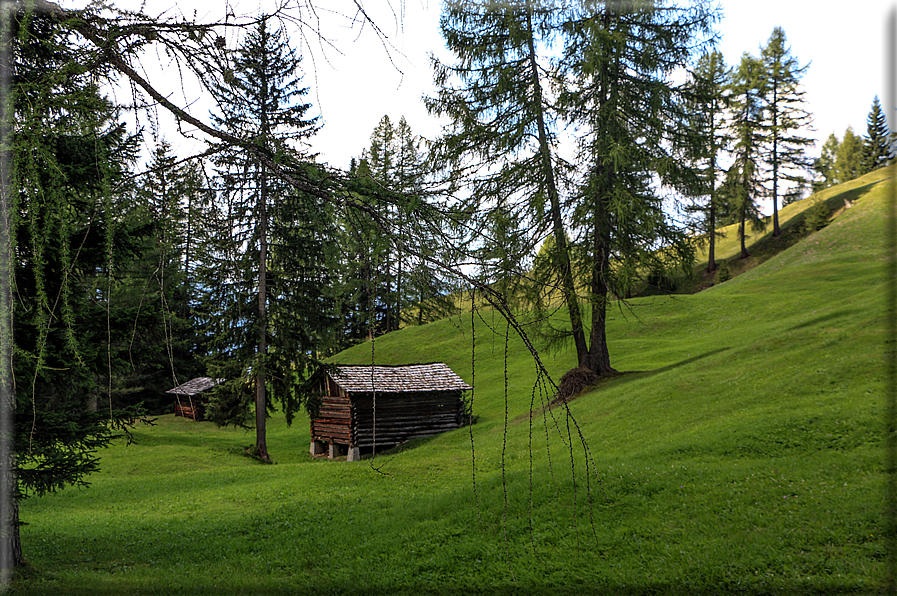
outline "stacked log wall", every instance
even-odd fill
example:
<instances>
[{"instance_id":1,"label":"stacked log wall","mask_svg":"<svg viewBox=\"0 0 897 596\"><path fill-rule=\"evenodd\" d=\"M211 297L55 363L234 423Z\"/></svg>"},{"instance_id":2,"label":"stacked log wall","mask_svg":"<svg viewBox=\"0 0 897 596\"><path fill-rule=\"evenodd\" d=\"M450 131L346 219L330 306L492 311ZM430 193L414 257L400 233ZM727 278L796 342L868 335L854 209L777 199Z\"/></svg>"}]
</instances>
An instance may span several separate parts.
<instances>
[{"instance_id":1,"label":"stacked log wall","mask_svg":"<svg viewBox=\"0 0 897 596\"><path fill-rule=\"evenodd\" d=\"M352 420L350 399L345 396L324 396L317 417L311 419L311 431L312 439L329 443L350 444L352 440L351 424Z\"/></svg>"},{"instance_id":2,"label":"stacked log wall","mask_svg":"<svg viewBox=\"0 0 897 596\"><path fill-rule=\"evenodd\" d=\"M374 408L374 396L368 393L352 395L352 445L360 447L395 445L414 438L427 437L458 428L465 423L465 406L460 390L446 392L402 393L384 393L376 395L376 412Z\"/></svg>"}]
</instances>

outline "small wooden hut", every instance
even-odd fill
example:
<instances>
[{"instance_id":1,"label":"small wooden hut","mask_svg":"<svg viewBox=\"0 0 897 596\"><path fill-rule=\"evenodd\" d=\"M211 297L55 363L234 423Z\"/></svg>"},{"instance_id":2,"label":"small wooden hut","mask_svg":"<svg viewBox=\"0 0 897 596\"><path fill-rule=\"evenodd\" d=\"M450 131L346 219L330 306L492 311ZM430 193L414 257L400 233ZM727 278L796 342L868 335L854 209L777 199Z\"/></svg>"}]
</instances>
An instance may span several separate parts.
<instances>
[{"instance_id":1,"label":"small wooden hut","mask_svg":"<svg viewBox=\"0 0 897 596\"><path fill-rule=\"evenodd\" d=\"M324 379L323 396L319 411L311 420L311 455L323 454L325 445L329 446L329 457L333 458L346 452L348 462L360 459L361 449L374 449L396 445L413 438L430 436L460 427L469 421L463 391L472 389L443 362L403 366L356 366L340 365L336 374L329 375Z\"/></svg>"},{"instance_id":2,"label":"small wooden hut","mask_svg":"<svg viewBox=\"0 0 897 596\"><path fill-rule=\"evenodd\" d=\"M201 396L201 393L223 382L226 379L214 379L207 377L199 377L186 382L172 389L166 391L166 393L175 395L177 399L174 412L176 416L181 416L192 419L196 421L200 421L204 419L206 399Z\"/></svg>"}]
</instances>

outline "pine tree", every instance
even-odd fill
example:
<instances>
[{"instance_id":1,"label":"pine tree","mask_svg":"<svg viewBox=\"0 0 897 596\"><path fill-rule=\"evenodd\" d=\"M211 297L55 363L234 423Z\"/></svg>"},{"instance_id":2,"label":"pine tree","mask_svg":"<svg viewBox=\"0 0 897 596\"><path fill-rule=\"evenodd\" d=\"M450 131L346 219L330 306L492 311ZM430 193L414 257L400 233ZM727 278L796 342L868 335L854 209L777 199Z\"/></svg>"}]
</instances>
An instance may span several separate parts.
<instances>
[{"instance_id":1,"label":"pine tree","mask_svg":"<svg viewBox=\"0 0 897 596\"><path fill-rule=\"evenodd\" d=\"M284 33L262 18L232 57L232 68L225 80L213 86L221 112L213 117L215 123L237 137L251 139L260 153L231 149L214 158L222 204L216 210L224 241L204 265L208 332L213 333L213 352L208 359L210 374L228 379L215 390L207 414L218 423L248 424L253 408L256 433L255 454L263 461L270 461L266 440L266 419L273 398L283 404L289 423L302 396L296 392L315 367L330 325L329 286L326 243L332 234L328 208L313 197L289 187L260 160L259 153L278 163L285 154L301 154L301 142L315 131L315 120L305 116L310 106L300 101L308 89L300 86L300 60L289 45ZM319 168L309 163L301 173L306 180L323 180Z\"/></svg>"},{"instance_id":2,"label":"pine tree","mask_svg":"<svg viewBox=\"0 0 897 596\"><path fill-rule=\"evenodd\" d=\"M800 89L800 80L808 66L800 66L787 45L784 30L780 27L775 27L766 46L762 48L760 57L764 79L761 84L765 94L763 157L771 170L770 175L772 186L770 195L773 203L773 238L781 235L778 216L780 180L796 183L802 179L801 173L811 164L804 154L804 148L813 144L813 140L800 134L800 130L807 130L811 121L811 115L803 108L805 92Z\"/></svg>"},{"instance_id":3,"label":"pine tree","mask_svg":"<svg viewBox=\"0 0 897 596\"><path fill-rule=\"evenodd\" d=\"M891 155L890 135L886 118L882 110L878 96L876 96L867 118L867 134L864 140L864 161L863 168L865 174L875 169L886 166Z\"/></svg>"},{"instance_id":4,"label":"pine tree","mask_svg":"<svg viewBox=\"0 0 897 596\"><path fill-rule=\"evenodd\" d=\"M750 256L746 248L747 224L750 223L753 229L757 230L763 227L758 201L763 192L762 181L762 160L761 148L766 139L764 133L764 106L763 99L766 91L763 65L759 60L745 52L733 74L730 85L731 130L735 140L734 161L727 174L726 191L731 209L736 216L739 226L740 253L742 259Z\"/></svg>"}]
</instances>

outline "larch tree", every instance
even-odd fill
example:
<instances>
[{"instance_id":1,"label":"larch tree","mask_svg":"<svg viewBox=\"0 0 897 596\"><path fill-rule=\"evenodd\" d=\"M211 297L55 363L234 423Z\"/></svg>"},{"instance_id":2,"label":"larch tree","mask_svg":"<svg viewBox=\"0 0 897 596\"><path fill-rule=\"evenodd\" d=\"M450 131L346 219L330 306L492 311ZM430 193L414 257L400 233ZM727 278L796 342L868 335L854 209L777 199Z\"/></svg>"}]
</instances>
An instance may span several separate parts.
<instances>
[{"instance_id":1,"label":"larch tree","mask_svg":"<svg viewBox=\"0 0 897 596\"><path fill-rule=\"evenodd\" d=\"M726 124L727 105L726 88L730 74L720 51L714 50L700 56L691 74L690 87L692 108L688 110L689 130L693 132L695 138L689 145L687 153L698 173L702 184L697 190L704 199L689 209L699 214L698 228L699 238L706 243L708 256L707 273L713 273L717 268L715 257L716 240L722 233L718 230L721 195L720 188L721 176L725 174L719 160L732 142Z\"/></svg>"},{"instance_id":2,"label":"larch tree","mask_svg":"<svg viewBox=\"0 0 897 596\"><path fill-rule=\"evenodd\" d=\"M94 73L85 67L95 56L65 47L66 29L59 21L44 14L4 11L6 33L11 35L12 80L3 140L6 157L13 157L12 167L5 172L7 200L5 248L15 247L15 260L6 263L8 288L15 288L16 301L6 304L8 364L17 381L3 403L5 422L20 421L4 431L3 569L22 563L17 502L24 497L56 491L68 485L87 485L86 477L98 468L97 450L109 443L123 424L134 423L134 410L122 410L121 398L145 384L148 362L158 364L161 318L152 308L139 308L143 283L132 275L132 264L146 257L154 231L146 216L134 206L134 188L127 183L137 147L109 99L101 95ZM16 357L12 360L13 339Z\"/></svg>"},{"instance_id":3,"label":"larch tree","mask_svg":"<svg viewBox=\"0 0 897 596\"><path fill-rule=\"evenodd\" d=\"M738 66L734 69L730 84L730 126L735 143L733 152L734 160L728 171L726 185L727 200L739 226L740 256L745 259L750 256L746 247L747 227L749 223L754 230L763 229L763 223L758 202L764 192L762 184L762 146L766 139L764 128L764 110L765 80L762 62L745 52Z\"/></svg>"},{"instance_id":4,"label":"larch tree","mask_svg":"<svg viewBox=\"0 0 897 596\"><path fill-rule=\"evenodd\" d=\"M528 229L551 231L551 285L559 290L571 325L568 329L547 329L549 339L572 338L579 366L599 375L614 373L607 347L605 323L610 298L628 294L637 272L689 264L694 252L683 231L674 227L665 216L661 187L691 190L698 181L682 157L683 89L671 82L670 73L686 65L712 23L714 13L701 3L687 9L640 3L591 2L563 5L521 1L497 3L450 2L442 18L443 36L459 62L453 66L434 62L439 95L427 100L431 112L452 117L452 129L437 143L439 159L467 167L477 208L490 210L502 196L517 222ZM557 132L568 124L580 130L578 160L583 176L577 179L558 152ZM592 308L590 325L580 305L582 300ZM557 48L549 58L548 46Z\"/></svg>"},{"instance_id":5,"label":"larch tree","mask_svg":"<svg viewBox=\"0 0 897 596\"><path fill-rule=\"evenodd\" d=\"M805 103L805 92L801 89L800 80L807 70L808 65L800 66L797 59L786 44L785 31L780 27L776 27L760 54L765 80L761 83L765 93L763 157L770 170L769 177L772 186L770 194L773 206L773 238L781 235L778 216L780 188L780 180L798 183L803 179L802 174L812 163L805 155L805 149L815 142L801 133L809 130L812 119L810 113L803 107Z\"/></svg>"},{"instance_id":6,"label":"larch tree","mask_svg":"<svg viewBox=\"0 0 897 596\"><path fill-rule=\"evenodd\" d=\"M585 2L565 22L564 55L560 80L573 81L559 93L566 117L583 131L579 141L579 170L583 173L573 194L571 234L577 239L573 247L587 302L591 307L591 327L587 350L580 354L580 365L600 375L615 372L610 365L605 325L611 297L626 298L645 273L663 278L677 270L691 271L695 248L683 229L671 223L663 205L669 188L689 195L701 184L686 156L691 139L687 128L688 85L673 83L672 73L687 66L710 36L714 13L701 2L688 7L650 3Z\"/></svg>"},{"instance_id":7,"label":"larch tree","mask_svg":"<svg viewBox=\"0 0 897 596\"><path fill-rule=\"evenodd\" d=\"M446 64L433 59L437 95L425 99L429 112L452 119L444 135L433 143L430 155L437 168L449 171L467 187L466 208L473 214L500 208L504 222L515 221L534 230L529 236L535 241L549 232L558 248L553 257L555 284L568 313L579 360L586 365L587 351L582 315L564 221L560 176L569 166L558 156L556 135L559 112L551 99L552 75L544 57L538 53L559 31L562 12L553 4L532 1L498 2L453 1L446 3L440 24L447 47L456 55L456 64ZM503 275L524 270L519 264L524 255L498 250L502 263L494 270ZM479 237L486 252L499 244L487 228L474 227L473 235ZM479 223L490 224L490 218L479 218ZM487 285L496 280L483 279ZM507 296L497 298L507 303Z\"/></svg>"}]
</instances>

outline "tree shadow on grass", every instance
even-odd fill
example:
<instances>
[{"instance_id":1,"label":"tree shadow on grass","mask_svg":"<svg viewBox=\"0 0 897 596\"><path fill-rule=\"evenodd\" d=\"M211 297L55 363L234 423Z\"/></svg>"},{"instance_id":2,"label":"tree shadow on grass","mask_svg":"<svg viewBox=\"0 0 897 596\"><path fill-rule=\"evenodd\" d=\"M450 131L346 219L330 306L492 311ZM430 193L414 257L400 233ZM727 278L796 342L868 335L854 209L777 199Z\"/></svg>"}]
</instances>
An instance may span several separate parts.
<instances>
[{"instance_id":1,"label":"tree shadow on grass","mask_svg":"<svg viewBox=\"0 0 897 596\"><path fill-rule=\"evenodd\" d=\"M644 371L631 371L623 374L632 375L630 374L635 374L651 376L655 374L662 373L702 360L711 356L725 352L731 349L730 347L724 347L713 350L704 353L666 366L661 368Z\"/></svg>"},{"instance_id":2,"label":"tree shadow on grass","mask_svg":"<svg viewBox=\"0 0 897 596\"><path fill-rule=\"evenodd\" d=\"M845 310L836 311L796 325L789 328L788 331L792 331L814 326L826 322L842 318L857 311L854 309L843 309Z\"/></svg>"}]
</instances>

